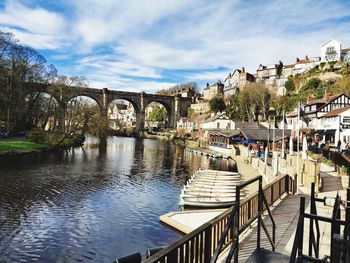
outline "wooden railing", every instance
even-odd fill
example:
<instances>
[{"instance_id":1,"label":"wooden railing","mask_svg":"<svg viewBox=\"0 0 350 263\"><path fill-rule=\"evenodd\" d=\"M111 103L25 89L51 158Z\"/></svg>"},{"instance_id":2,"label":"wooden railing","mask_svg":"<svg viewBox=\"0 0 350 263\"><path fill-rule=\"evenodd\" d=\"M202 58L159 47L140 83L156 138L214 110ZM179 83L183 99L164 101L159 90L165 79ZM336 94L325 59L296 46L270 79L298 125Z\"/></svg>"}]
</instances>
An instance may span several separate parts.
<instances>
[{"instance_id":1,"label":"wooden railing","mask_svg":"<svg viewBox=\"0 0 350 263\"><path fill-rule=\"evenodd\" d=\"M306 262L324 263L329 261L325 260L320 254L320 232L319 221L331 224L330 232L329 236L330 250L322 253L326 253L330 252L330 262L335 263L346 263L350 262L350 248L349 244L350 234L350 189L347 190L347 200L343 203L339 195L337 195L334 201L332 217L328 217L317 214L316 203L317 202L323 203L325 206L327 197L324 197L323 199L315 197L315 187L313 183L310 203L311 201L309 214L305 210L305 197L300 197L300 212L294 241L289 263ZM304 250L305 218L310 222L308 226L309 230L308 247L308 255ZM341 220L341 211L340 207L342 203L345 207L345 220ZM343 226L343 235L341 235L341 226Z\"/></svg>"},{"instance_id":2,"label":"wooden railing","mask_svg":"<svg viewBox=\"0 0 350 263\"><path fill-rule=\"evenodd\" d=\"M223 234L226 225L229 219L231 219L235 209L238 213L239 217L239 231L238 235L243 231L257 219L258 213L259 194L256 193L249 196L240 202L239 212L236 205L183 237L166 248L160 251L144 261L144 263L163 262L171 263L172 262L180 262L186 263L193 262L206 263L210 262L213 255ZM277 179L263 188L266 198L266 202L263 209L272 204L286 193L295 193L295 181L288 174ZM228 230L228 233L225 237L223 247L227 247L232 242L232 238L238 233L233 229L237 229L237 223L233 223Z\"/></svg>"}]
</instances>

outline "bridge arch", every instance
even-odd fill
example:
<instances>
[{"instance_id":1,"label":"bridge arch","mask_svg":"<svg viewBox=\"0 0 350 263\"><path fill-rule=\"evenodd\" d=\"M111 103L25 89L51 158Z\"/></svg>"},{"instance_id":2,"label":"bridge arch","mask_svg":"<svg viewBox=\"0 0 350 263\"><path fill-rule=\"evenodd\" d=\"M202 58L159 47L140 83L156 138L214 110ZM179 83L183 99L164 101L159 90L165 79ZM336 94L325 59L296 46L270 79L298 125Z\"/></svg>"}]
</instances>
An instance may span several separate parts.
<instances>
[{"instance_id":1,"label":"bridge arch","mask_svg":"<svg viewBox=\"0 0 350 263\"><path fill-rule=\"evenodd\" d=\"M131 126L135 128L136 129L138 119L140 118L140 108L138 104L133 100L129 98L123 97L115 97L109 101L106 107L107 109L107 117L109 120L109 124L112 129L113 129L117 128L117 124L119 128L121 127L126 128ZM126 118L124 118L125 116L121 117L119 114L119 108L117 107L118 111L117 109L118 114L117 115L114 111L115 109L113 105L118 105L118 101L120 102L119 105L124 104L128 107L130 104L131 105L133 109L130 112L130 108L127 108L127 112L124 111L124 114L128 114ZM126 102L129 103L129 105L124 103Z\"/></svg>"},{"instance_id":2,"label":"bridge arch","mask_svg":"<svg viewBox=\"0 0 350 263\"><path fill-rule=\"evenodd\" d=\"M65 98L65 104L67 104L72 100L78 97L87 97L95 101L99 107L101 111L102 107L102 104L100 100L95 96L88 93L80 92L81 93L77 93L73 95L69 96Z\"/></svg>"},{"instance_id":3,"label":"bridge arch","mask_svg":"<svg viewBox=\"0 0 350 263\"><path fill-rule=\"evenodd\" d=\"M173 127L174 123L174 106L170 103L166 101L158 99L150 99L149 101L148 99L145 105L145 111L148 106L149 108L152 103L156 103L161 105L166 109L167 113L167 120L165 124L166 127L169 128Z\"/></svg>"}]
</instances>

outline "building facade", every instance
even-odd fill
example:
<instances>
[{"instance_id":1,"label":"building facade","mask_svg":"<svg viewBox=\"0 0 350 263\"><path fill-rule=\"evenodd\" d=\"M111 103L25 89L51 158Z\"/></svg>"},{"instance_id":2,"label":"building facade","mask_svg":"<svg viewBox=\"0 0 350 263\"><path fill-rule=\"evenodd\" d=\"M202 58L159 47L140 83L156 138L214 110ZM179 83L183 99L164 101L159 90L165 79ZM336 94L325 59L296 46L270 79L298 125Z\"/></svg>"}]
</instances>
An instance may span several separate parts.
<instances>
[{"instance_id":1,"label":"building facade","mask_svg":"<svg viewBox=\"0 0 350 263\"><path fill-rule=\"evenodd\" d=\"M342 113L345 108L350 107L350 98L344 94L338 94L331 97L326 90L324 98L312 102L309 97L306 104L300 106L300 119L298 119L298 109L286 115L287 129L291 129L293 137L296 137L298 130L308 129L316 131L316 135L320 141L328 141L330 145L335 146L335 144L343 135L339 131L343 123L343 119L338 121L339 117L333 115ZM345 116L345 125L347 122L348 118ZM346 134L343 136L347 136L347 132Z\"/></svg>"},{"instance_id":2,"label":"building facade","mask_svg":"<svg viewBox=\"0 0 350 263\"><path fill-rule=\"evenodd\" d=\"M223 96L224 84L219 81L215 83L211 85L210 86L208 82L207 84L203 91L203 96L204 100L208 101L209 100L215 97L218 97Z\"/></svg>"},{"instance_id":3,"label":"building facade","mask_svg":"<svg viewBox=\"0 0 350 263\"><path fill-rule=\"evenodd\" d=\"M210 107L208 102L206 101L202 101L194 104L191 104L191 108L195 111L195 113L199 115L208 113L210 111Z\"/></svg>"},{"instance_id":4,"label":"building facade","mask_svg":"<svg viewBox=\"0 0 350 263\"><path fill-rule=\"evenodd\" d=\"M224 113L220 113L222 114L217 114L203 122L202 127L204 129L208 130L212 130L219 129L217 130L224 129L231 130L235 130L235 123Z\"/></svg>"},{"instance_id":5,"label":"building facade","mask_svg":"<svg viewBox=\"0 0 350 263\"><path fill-rule=\"evenodd\" d=\"M316 128L318 138L320 142L324 143L328 142L332 146L337 146L339 140L347 143L350 141L350 106L346 107L335 109L331 111L319 118Z\"/></svg>"},{"instance_id":6,"label":"building facade","mask_svg":"<svg viewBox=\"0 0 350 263\"><path fill-rule=\"evenodd\" d=\"M255 76L245 71L245 70L244 66L241 70L239 69L235 69L232 74L230 72L229 74L226 78L224 84L224 95L227 99L228 98L234 95L244 88L247 85L255 82Z\"/></svg>"},{"instance_id":7,"label":"building facade","mask_svg":"<svg viewBox=\"0 0 350 263\"><path fill-rule=\"evenodd\" d=\"M341 43L336 40L332 39L328 41L321 46L321 62L326 62L337 61L341 60Z\"/></svg>"}]
</instances>

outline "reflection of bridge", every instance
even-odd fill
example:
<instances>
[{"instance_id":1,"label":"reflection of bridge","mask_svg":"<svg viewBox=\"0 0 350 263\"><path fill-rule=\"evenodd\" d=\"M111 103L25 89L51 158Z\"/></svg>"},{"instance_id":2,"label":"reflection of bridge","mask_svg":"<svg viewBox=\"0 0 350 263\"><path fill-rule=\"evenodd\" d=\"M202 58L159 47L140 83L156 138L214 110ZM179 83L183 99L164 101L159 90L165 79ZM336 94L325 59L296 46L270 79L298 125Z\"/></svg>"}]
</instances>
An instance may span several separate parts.
<instances>
[{"instance_id":1,"label":"reflection of bridge","mask_svg":"<svg viewBox=\"0 0 350 263\"><path fill-rule=\"evenodd\" d=\"M65 114L68 102L73 98L80 96L86 96L96 101L99 106L101 119L102 120L106 119L109 104L114 100L121 99L128 101L133 105L136 115L136 132L141 132L144 130L145 114L145 109L150 103L155 102L162 104L168 112L168 127L171 128L176 126L176 120L181 117L187 115L187 108L190 107L192 100L191 98L176 96L169 96L149 94L144 93L128 92L103 89L73 87L54 85L42 85L34 83L36 84L27 84L28 88L28 93L39 92L43 92L48 94L55 98L59 105L60 119L60 124L63 128L64 124ZM101 125L106 125L105 122L101 121Z\"/></svg>"}]
</instances>

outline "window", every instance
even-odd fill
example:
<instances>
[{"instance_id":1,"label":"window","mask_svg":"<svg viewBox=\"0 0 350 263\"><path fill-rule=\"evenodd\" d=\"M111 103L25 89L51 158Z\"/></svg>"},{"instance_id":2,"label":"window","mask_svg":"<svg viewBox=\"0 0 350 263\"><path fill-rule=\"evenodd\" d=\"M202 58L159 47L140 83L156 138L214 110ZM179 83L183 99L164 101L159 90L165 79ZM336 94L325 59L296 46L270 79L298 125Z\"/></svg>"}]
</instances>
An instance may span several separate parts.
<instances>
[{"instance_id":1,"label":"window","mask_svg":"<svg viewBox=\"0 0 350 263\"><path fill-rule=\"evenodd\" d=\"M343 119L343 123L350 123L350 116L344 116Z\"/></svg>"},{"instance_id":2,"label":"window","mask_svg":"<svg viewBox=\"0 0 350 263\"><path fill-rule=\"evenodd\" d=\"M218 130L220 127L220 123L218 121L217 126Z\"/></svg>"}]
</instances>

